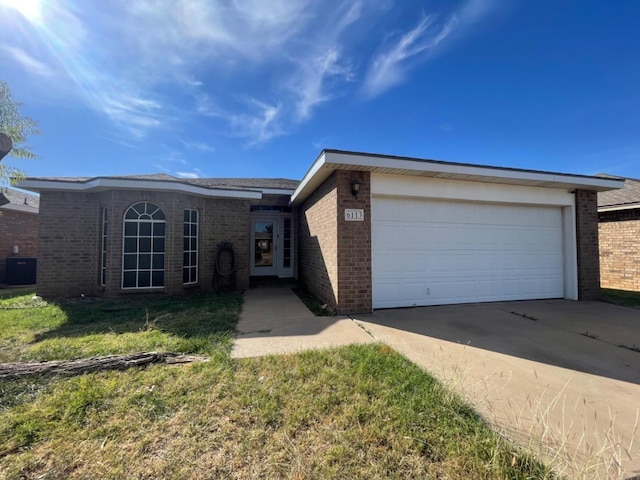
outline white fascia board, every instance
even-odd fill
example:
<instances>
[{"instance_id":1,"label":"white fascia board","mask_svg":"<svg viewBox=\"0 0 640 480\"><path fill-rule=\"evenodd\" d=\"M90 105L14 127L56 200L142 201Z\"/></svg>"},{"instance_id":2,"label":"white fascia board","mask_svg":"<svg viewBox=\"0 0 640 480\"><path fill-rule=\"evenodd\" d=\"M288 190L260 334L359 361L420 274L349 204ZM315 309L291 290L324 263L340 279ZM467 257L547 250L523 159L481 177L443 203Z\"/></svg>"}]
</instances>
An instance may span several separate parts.
<instances>
[{"instance_id":1,"label":"white fascia board","mask_svg":"<svg viewBox=\"0 0 640 480\"><path fill-rule=\"evenodd\" d=\"M38 214L39 212L39 208L28 205L18 205L9 203L2 206L0 206L0 210L8 210L21 212L25 213Z\"/></svg>"},{"instance_id":2,"label":"white fascia board","mask_svg":"<svg viewBox=\"0 0 640 480\"><path fill-rule=\"evenodd\" d=\"M426 160L414 160L376 156L356 155L345 153L329 153L325 163L338 165L345 164L363 167L369 170L379 168L405 170L412 170L418 172L427 172L457 174L484 177L491 177L503 179L524 180L563 184L573 184L575 188L584 187L590 187L591 189L606 190L621 189L624 185L624 181L620 180L563 174L506 169L498 167L492 167L434 162Z\"/></svg>"},{"instance_id":3,"label":"white fascia board","mask_svg":"<svg viewBox=\"0 0 640 480\"><path fill-rule=\"evenodd\" d=\"M544 186L563 188L585 188L603 191L623 188L625 181L605 178L510 169L504 169L497 167L478 166L416 159L407 159L343 152L323 151L310 168L293 194L290 203L292 205L301 202L335 170L346 165L374 172L379 169L383 169L387 173L393 173L393 170L404 173L408 171L453 174L499 179L508 184L508 180L539 182L548 184Z\"/></svg>"},{"instance_id":4,"label":"white fascia board","mask_svg":"<svg viewBox=\"0 0 640 480\"><path fill-rule=\"evenodd\" d=\"M292 195L289 204L293 205L297 203L299 199L304 200L306 197L305 193L309 191L313 191L320 183L325 180L334 169L331 169L321 172L326 162L326 157L327 153L323 151L314 162L309 169Z\"/></svg>"},{"instance_id":5,"label":"white fascia board","mask_svg":"<svg viewBox=\"0 0 640 480\"><path fill-rule=\"evenodd\" d=\"M291 189L287 189L267 188L255 188L255 190L259 191L264 195L291 195L293 194L295 190Z\"/></svg>"},{"instance_id":6,"label":"white fascia board","mask_svg":"<svg viewBox=\"0 0 640 480\"><path fill-rule=\"evenodd\" d=\"M87 192L96 191L102 191L110 189L122 189L168 191L186 193L208 197L217 197L247 199L262 199L262 192L255 190L237 190L211 189L179 182L139 180L106 178L95 178L85 182L74 182L39 180L23 180L18 183L19 188L37 191L83 191Z\"/></svg>"},{"instance_id":7,"label":"white fascia board","mask_svg":"<svg viewBox=\"0 0 640 480\"><path fill-rule=\"evenodd\" d=\"M640 203L636 203L634 204L624 205L610 206L606 206L598 207L598 212L602 212L615 211L623 210L640 209Z\"/></svg>"}]
</instances>

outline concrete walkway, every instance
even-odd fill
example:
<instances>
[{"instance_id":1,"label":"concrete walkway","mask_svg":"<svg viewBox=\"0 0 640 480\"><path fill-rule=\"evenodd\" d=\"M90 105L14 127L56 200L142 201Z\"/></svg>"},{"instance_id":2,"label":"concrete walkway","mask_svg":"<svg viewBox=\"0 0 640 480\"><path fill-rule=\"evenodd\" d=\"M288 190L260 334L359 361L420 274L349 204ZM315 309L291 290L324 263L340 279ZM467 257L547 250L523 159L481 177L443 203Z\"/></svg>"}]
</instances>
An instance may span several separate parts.
<instances>
[{"instance_id":1,"label":"concrete walkway","mask_svg":"<svg viewBox=\"0 0 640 480\"><path fill-rule=\"evenodd\" d=\"M543 458L568 478L593 479L640 479L640 431L637 426L640 407L640 352L634 351L640 344L640 310L597 302L547 301L510 302L401 309L379 310L372 314L353 316L315 317L291 290L292 286L264 286L249 290L245 296L232 356L236 358L295 353L303 350L359 343L383 342L424 368L467 399L491 424L529 451Z\"/></svg>"},{"instance_id":2,"label":"concrete walkway","mask_svg":"<svg viewBox=\"0 0 640 480\"><path fill-rule=\"evenodd\" d=\"M292 290L293 284L272 286L258 286L247 291L244 296L244 301L237 329L239 333L235 341L231 354L233 358L255 357L276 354L288 354L310 349L323 348L358 343L370 343L376 341L347 316L317 317L310 311Z\"/></svg>"},{"instance_id":3,"label":"concrete walkway","mask_svg":"<svg viewBox=\"0 0 640 480\"><path fill-rule=\"evenodd\" d=\"M634 351L640 344L640 310L597 302L581 302L551 300L478 304L383 310L355 317L372 335L424 368L468 400L484 418L522 446L545 459L569 478L590 479L640 479L640 432L638 421L640 410L640 352Z\"/></svg>"}]
</instances>

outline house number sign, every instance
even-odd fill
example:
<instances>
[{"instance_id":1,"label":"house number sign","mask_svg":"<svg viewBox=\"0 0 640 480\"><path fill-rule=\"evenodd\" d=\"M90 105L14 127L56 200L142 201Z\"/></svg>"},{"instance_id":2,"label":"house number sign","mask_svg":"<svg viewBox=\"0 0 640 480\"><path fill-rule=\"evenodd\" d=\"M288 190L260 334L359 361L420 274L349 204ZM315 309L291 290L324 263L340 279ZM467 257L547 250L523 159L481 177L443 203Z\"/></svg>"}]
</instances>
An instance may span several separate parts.
<instances>
[{"instance_id":1,"label":"house number sign","mask_svg":"<svg viewBox=\"0 0 640 480\"><path fill-rule=\"evenodd\" d=\"M348 221L364 221L364 209L345 209L345 220Z\"/></svg>"}]
</instances>

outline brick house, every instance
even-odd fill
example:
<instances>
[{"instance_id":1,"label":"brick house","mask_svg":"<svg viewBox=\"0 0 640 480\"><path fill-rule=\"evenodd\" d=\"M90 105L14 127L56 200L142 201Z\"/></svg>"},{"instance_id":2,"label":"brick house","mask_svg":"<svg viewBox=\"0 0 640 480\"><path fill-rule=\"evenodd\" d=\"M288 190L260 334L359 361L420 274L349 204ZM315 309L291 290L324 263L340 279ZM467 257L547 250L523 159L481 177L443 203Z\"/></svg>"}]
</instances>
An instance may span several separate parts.
<instances>
[{"instance_id":1,"label":"brick house","mask_svg":"<svg viewBox=\"0 0 640 480\"><path fill-rule=\"evenodd\" d=\"M616 179L624 182L624 187L619 190L607 191L598 193L598 203L599 237L601 272L601 287L606 288L634 291L640 291L640 180L630 178L606 176L601 175L606 178Z\"/></svg>"},{"instance_id":2,"label":"brick house","mask_svg":"<svg viewBox=\"0 0 640 480\"><path fill-rule=\"evenodd\" d=\"M39 197L28 193L11 188L5 188L0 191L0 283L7 283L6 272L7 259L12 258L25 257L36 258L38 253L38 223Z\"/></svg>"},{"instance_id":3,"label":"brick house","mask_svg":"<svg viewBox=\"0 0 640 480\"><path fill-rule=\"evenodd\" d=\"M38 293L49 296L88 294L110 296L147 292L175 294L213 290L217 245L224 242L232 243L236 260L236 287L246 289L252 276L295 277L320 299L343 313L364 312L377 308L542 298L592 299L599 295L597 192L619 188L623 183L614 179L465 164L324 149L300 182L286 179L180 179L166 175L84 178L32 178L22 181L21 186L41 193Z\"/></svg>"}]
</instances>

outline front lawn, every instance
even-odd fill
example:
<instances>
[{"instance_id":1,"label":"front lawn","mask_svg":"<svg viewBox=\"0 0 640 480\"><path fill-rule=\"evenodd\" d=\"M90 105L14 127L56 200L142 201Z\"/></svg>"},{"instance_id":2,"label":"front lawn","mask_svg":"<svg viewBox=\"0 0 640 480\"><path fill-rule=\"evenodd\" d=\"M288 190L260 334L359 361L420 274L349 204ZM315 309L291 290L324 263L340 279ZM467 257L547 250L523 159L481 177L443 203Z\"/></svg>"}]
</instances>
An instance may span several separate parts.
<instances>
[{"instance_id":1,"label":"front lawn","mask_svg":"<svg viewBox=\"0 0 640 480\"><path fill-rule=\"evenodd\" d=\"M184 353L202 353L209 354L220 348L227 349L231 346L233 333L242 299L240 295L196 296L188 298L174 298L162 297L144 300L113 300L77 299L54 303L32 299L33 293L0 300L0 362L57 360L88 357L95 355L120 354L144 351L170 351Z\"/></svg>"},{"instance_id":2,"label":"front lawn","mask_svg":"<svg viewBox=\"0 0 640 480\"><path fill-rule=\"evenodd\" d=\"M74 377L40 377L0 383L6 400L0 407L0 476L8 478L245 478L381 478L522 479L553 478L546 468L490 430L470 407L401 355L381 344L354 346L283 356L232 361L228 354L233 327L241 304L238 296L209 296L178 300L162 299L152 306L132 303L108 313L108 304L97 302L76 307L45 305L32 308L0 310L0 339L13 342L12 358L38 358L38 344L52 340L68 342L68 350L53 348L61 359L64 351L99 353L113 348L122 354L136 341L120 342L117 337L132 335L140 340L140 351L152 344L157 349L206 353L212 356L211 362L178 366L155 365L138 370L100 372ZM0 306L20 305L23 300L0 301ZM149 341L148 330L157 331L161 338ZM114 317L113 330L105 324L112 313ZM174 316L183 322L164 323ZM226 312L218 318L216 309ZM4 326L13 332L6 336ZM153 329L146 326L155 320Z\"/></svg>"}]
</instances>

